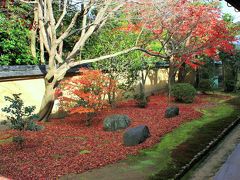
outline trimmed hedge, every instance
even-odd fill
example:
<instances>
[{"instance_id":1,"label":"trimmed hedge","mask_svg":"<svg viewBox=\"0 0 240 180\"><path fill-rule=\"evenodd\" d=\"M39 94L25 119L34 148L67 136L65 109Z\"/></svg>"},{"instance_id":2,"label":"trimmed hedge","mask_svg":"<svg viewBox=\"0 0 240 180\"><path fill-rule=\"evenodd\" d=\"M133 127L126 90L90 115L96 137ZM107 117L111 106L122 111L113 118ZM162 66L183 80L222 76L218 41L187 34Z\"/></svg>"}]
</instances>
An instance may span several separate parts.
<instances>
[{"instance_id":1,"label":"trimmed hedge","mask_svg":"<svg viewBox=\"0 0 240 180\"><path fill-rule=\"evenodd\" d=\"M172 95L175 99L175 101L186 103L192 103L196 94L196 90L191 84L187 83L178 83L173 85L171 91Z\"/></svg>"}]
</instances>

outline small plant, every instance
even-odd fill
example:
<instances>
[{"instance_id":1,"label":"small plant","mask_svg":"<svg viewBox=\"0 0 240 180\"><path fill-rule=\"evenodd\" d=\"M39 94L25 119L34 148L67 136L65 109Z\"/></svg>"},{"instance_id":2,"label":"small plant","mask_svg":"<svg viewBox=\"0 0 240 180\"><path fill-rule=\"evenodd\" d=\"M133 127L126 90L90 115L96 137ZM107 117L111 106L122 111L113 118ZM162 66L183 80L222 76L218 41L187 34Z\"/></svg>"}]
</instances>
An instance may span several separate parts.
<instances>
[{"instance_id":1,"label":"small plant","mask_svg":"<svg viewBox=\"0 0 240 180\"><path fill-rule=\"evenodd\" d=\"M7 120L4 120L0 122L1 125L6 125L8 123Z\"/></svg>"},{"instance_id":2,"label":"small plant","mask_svg":"<svg viewBox=\"0 0 240 180\"><path fill-rule=\"evenodd\" d=\"M144 93L139 93L141 94L136 94L134 97L134 98L136 101L138 107L143 108L147 107L148 103L148 99L145 95Z\"/></svg>"},{"instance_id":3,"label":"small plant","mask_svg":"<svg viewBox=\"0 0 240 180\"><path fill-rule=\"evenodd\" d=\"M212 91L213 89L212 82L208 79L203 79L199 82L198 86L199 90L203 93L206 94L207 91Z\"/></svg>"},{"instance_id":4,"label":"small plant","mask_svg":"<svg viewBox=\"0 0 240 180\"><path fill-rule=\"evenodd\" d=\"M97 113L108 106L106 97L108 93L113 87L109 88L110 79L99 70L92 70L80 68L80 72L83 73L79 76L76 76L66 80L61 83L61 88L63 92L58 98L60 103L60 109L64 111L70 112L70 114L78 113L79 114L85 114L86 116L85 122L86 126L90 126L94 117L95 117Z\"/></svg>"},{"instance_id":5,"label":"small plant","mask_svg":"<svg viewBox=\"0 0 240 180\"><path fill-rule=\"evenodd\" d=\"M4 98L5 100L10 102L11 103L10 105L3 108L2 107L2 111L8 113L7 119L11 122L11 128L14 129L21 131L26 130L37 131L41 129L42 127L36 124L33 120L33 119L37 117L34 113L33 115L33 113L36 107L34 106L24 106L23 100L20 97L21 94L13 94L13 98L6 96Z\"/></svg>"},{"instance_id":6,"label":"small plant","mask_svg":"<svg viewBox=\"0 0 240 180\"><path fill-rule=\"evenodd\" d=\"M24 141L25 143L25 138L23 136L19 135L18 136L14 136L12 139L12 142L16 144L16 145L20 147L21 150L23 147Z\"/></svg>"},{"instance_id":7,"label":"small plant","mask_svg":"<svg viewBox=\"0 0 240 180\"><path fill-rule=\"evenodd\" d=\"M176 83L178 84L174 84L171 91L176 101L187 103L192 103L194 98L196 94L196 90L191 84L187 83Z\"/></svg>"},{"instance_id":8,"label":"small plant","mask_svg":"<svg viewBox=\"0 0 240 180\"><path fill-rule=\"evenodd\" d=\"M233 92L235 90L236 82L233 80L227 80L226 82L225 80L225 84L224 82L225 86L224 91L227 92Z\"/></svg>"}]
</instances>

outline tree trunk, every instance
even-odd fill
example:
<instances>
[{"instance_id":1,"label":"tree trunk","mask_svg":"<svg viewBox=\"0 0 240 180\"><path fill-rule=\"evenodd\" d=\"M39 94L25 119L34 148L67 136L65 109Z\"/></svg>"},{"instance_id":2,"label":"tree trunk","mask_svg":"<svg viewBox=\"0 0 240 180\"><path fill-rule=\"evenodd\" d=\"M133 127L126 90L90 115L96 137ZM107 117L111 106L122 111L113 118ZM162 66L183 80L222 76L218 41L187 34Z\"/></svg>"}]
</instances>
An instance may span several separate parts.
<instances>
[{"instance_id":1,"label":"tree trunk","mask_svg":"<svg viewBox=\"0 0 240 180\"><path fill-rule=\"evenodd\" d=\"M145 86L146 78L148 73L147 71L145 77L144 74L143 69L141 72L141 76L140 89L140 94L143 94L145 98Z\"/></svg>"},{"instance_id":2,"label":"tree trunk","mask_svg":"<svg viewBox=\"0 0 240 180\"><path fill-rule=\"evenodd\" d=\"M36 40L38 25L38 6L36 3L34 6L34 18L31 31L31 51L33 58L36 58Z\"/></svg>"},{"instance_id":3,"label":"tree trunk","mask_svg":"<svg viewBox=\"0 0 240 180\"><path fill-rule=\"evenodd\" d=\"M110 104L111 108L116 108L116 94L115 87L114 89L109 91L108 94L108 103ZM113 84L112 80L113 78L111 75L109 85L110 89L112 86L112 82Z\"/></svg>"},{"instance_id":4,"label":"tree trunk","mask_svg":"<svg viewBox=\"0 0 240 180\"><path fill-rule=\"evenodd\" d=\"M54 94L55 90L54 87L54 83L52 82L49 83L47 79L43 79L45 80L45 91L42 101L41 106L39 112L39 120L42 121L48 121L49 118L53 108L54 102Z\"/></svg>"},{"instance_id":5,"label":"tree trunk","mask_svg":"<svg viewBox=\"0 0 240 180\"><path fill-rule=\"evenodd\" d=\"M222 80L224 92L226 89L226 85L225 84L226 80L225 75L225 63L222 59Z\"/></svg>"},{"instance_id":6,"label":"tree trunk","mask_svg":"<svg viewBox=\"0 0 240 180\"><path fill-rule=\"evenodd\" d=\"M184 62L179 69L178 74L178 82L181 83L185 82L186 74L186 65Z\"/></svg>"},{"instance_id":7,"label":"tree trunk","mask_svg":"<svg viewBox=\"0 0 240 180\"><path fill-rule=\"evenodd\" d=\"M42 37L41 33L39 33L40 43L40 64L45 64L44 51L43 37Z\"/></svg>"},{"instance_id":8,"label":"tree trunk","mask_svg":"<svg viewBox=\"0 0 240 180\"><path fill-rule=\"evenodd\" d=\"M88 114L87 112L85 124L87 126L91 126L92 124L92 119L96 116L96 112L89 112Z\"/></svg>"},{"instance_id":9,"label":"tree trunk","mask_svg":"<svg viewBox=\"0 0 240 180\"><path fill-rule=\"evenodd\" d=\"M168 81L168 106L170 106L171 100L171 90L172 86L175 82L175 78L176 74L175 68L173 64L174 63L173 60L174 62L174 57L171 57L169 61L169 66Z\"/></svg>"},{"instance_id":10,"label":"tree trunk","mask_svg":"<svg viewBox=\"0 0 240 180\"><path fill-rule=\"evenodd\" d=\"M198 87L200 81L200 77L199 68L197 68L196 73L195 87L195 88L199 88Z\"/></svg>"}]
</instances>

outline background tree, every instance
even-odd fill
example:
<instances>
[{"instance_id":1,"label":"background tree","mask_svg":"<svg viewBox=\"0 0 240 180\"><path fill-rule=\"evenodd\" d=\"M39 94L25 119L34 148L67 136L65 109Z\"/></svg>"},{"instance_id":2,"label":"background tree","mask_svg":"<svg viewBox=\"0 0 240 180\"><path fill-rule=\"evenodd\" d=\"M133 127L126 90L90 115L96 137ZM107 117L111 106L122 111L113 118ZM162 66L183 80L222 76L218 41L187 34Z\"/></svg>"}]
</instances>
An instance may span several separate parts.
<instances>
[{"instance_id":1,"label":"background tree","mask_svg":"<svg viewBox=\"0 0 240 180\"><path fill-rule=\"evenodd\" d=\"M109 102L114 108L116 101L117 93L119 97L119 93L125 97L130 97L134 94L135 86L138 82L139 84L141 94L145 97L145 85L146 79L151 69L155 67L156 61L159 61L159 59L154 57L144 55L144 54L138 51L134 51L127 54L124 54L117 57L111 58L109 60L93 63L93 68L100 69L105 72L106 72L110 79L115 81L118 85L118 89L122 90L123 93L118 92L109 92L108 96ZM92 58L97 57L103 53L112 53L118 49L123 49L130 48L134 44L135 44L139 34L139 30L129 32L122 28L124 24L129 23L125 20L122 20L124 16L122 13L120 20L122 21L111 21L98 33L91 37L89 41L87 42L82 55L85 58Z\"/></svg>"},{"instance_id":2,"label":"background tree","mask_svg":"<svg viewBox=\"0 0 240 180\"><path fill-rule=\"evenodd\" d=\"M228 92L235 91L236 91L237 87L238 77L238 71L240 67L240 60L239 62L240 54L238 47L239 48L238 44L234 44L236 45L234 46L235 50L234 52L230 54L223 51L222 51L219 53L220 59L222 63L222 69L223 85L224 91ZM235 32L235 36L239 36L240 32L240 30L239 32L240 27L239 23L233 23L234 17L230 14L227 13L223 15L223 20L228 23L228 27L236 30Z\"/></svg>"},{"instance_id":3,"label":"background tree","mask_svg":"<svg viewBox=\"0 0 240 180\"><path fill-rule=\"evenodd\" d=\"M215 4L207 3L203 3L199 1L182 0L174 1L169 0L165 1L148 1L142 0L137 4L130 4L129 6L136 11L129 12L130 16L134 18L134 23L131 24L139 26L142 30L142 34L147 33L153 33L152 38L149 39L148 43L144 42L143 46L150 49L153 42L158 42L158 49L155 47L154 51L163 55L163 59L169 63L169 90L171 89L171 85L175 80L175 76L180 67L185 63L191 67L196 68L199 61L197 58L200 55L204 54L215 59L217 55L217 51L220 47L223 51L228 52L234 48L231 44L235 39L234 34L229 30L226 22L222 20L220 10Z\"/></svg>"},{"instance_id":4,"label":"background tree","mask_svg":"<svg viewBox=\"0 0 240 180\"><path fill-rule=\"evenodd\" d=\"M238 50L236 53L232 54L228 54L224 52L220 52L220 57L222 64L223 85L224 91L229 92L236 91L237 89L237 84L239 80L238 77L238 75L240 67L240 53Z\"/></svg>"},{"instance_id":5,"label":"background tree","mask_svg":"<svg viewBox=\"0 0 240 180\"><path fill-rule=\"evenodd\" d=\"M39 63L36 57L36 51L34 56L31 55L30 42L29 44L31 19L28 15L28 11L31 11L31 7L29 5L23 4L17 7L10 3L10 1L5 1L7 2L6 7L0 9L0 65L12 65L35 64Z\"/></svg>"}]
</instances>

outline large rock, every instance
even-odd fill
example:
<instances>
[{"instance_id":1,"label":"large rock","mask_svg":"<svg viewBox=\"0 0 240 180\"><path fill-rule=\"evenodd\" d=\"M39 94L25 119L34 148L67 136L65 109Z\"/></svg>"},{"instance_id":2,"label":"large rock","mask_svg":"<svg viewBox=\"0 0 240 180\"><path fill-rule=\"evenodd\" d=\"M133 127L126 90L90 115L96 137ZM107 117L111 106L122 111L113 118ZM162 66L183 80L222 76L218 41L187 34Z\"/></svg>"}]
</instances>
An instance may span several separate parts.
<instances>
[{"instance_id":1,"label":"large rock","mask_svg":"<svg viewBox=\"0 0 240 180\"><path fill-rule=\"evenodd\" d=\"M149 128L145 125L141 125L133 128L129 128L124 134L123 137L124 145L127 146L132 146L137 145L143 142L149 137L150 137L150 135Z\"/></svg>"},{"instance_id":2,"label":"large rock","mask_svg":"<svg viewBox=\"0 0 240 180\"><path fill-rule=\"evenodd\" d=\"M131 121L131 120L127 115L123 115L117 114L116 115L112 115L105 118L103 124L105 132L106 131L115 131L120 129L124 129L128 127L130 125Z\"/></svg>"},{"instance_id":3,"label":"large rock","mask_svg":"<svg viewBox=\"0 0 240 180\"><path fill-rule=\"evenodd\" d=\"M169 118L174 117L179 115L179 107L175 106L171 107L168 107L165 112L165 118Z\"/></svg>"}]
</instances>

